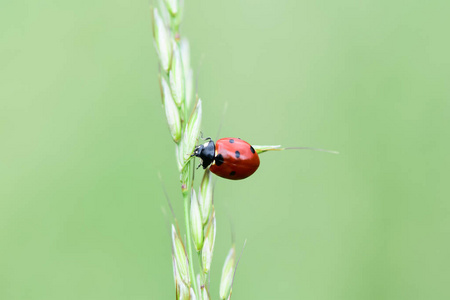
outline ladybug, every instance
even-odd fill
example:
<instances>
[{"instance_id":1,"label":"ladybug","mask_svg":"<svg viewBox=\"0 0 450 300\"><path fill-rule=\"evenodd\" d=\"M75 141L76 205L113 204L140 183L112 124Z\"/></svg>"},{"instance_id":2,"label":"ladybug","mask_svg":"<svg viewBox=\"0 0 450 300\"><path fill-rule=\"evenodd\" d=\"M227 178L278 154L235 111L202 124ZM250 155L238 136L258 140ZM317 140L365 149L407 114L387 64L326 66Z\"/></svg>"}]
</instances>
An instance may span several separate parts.
<instances>
[{"instance_id":1,"label":"ladybug","mask_svg":"<svg viewBox=\"0 0 450 300\"><path fill-rule=\"evenodd\" d=\"M210 166L210 171L219 176L227 179L238 180L246 178L252 175L258 168L260 164L259 157L254 148L248 143L238 138L223 138L216 141L216 143L210 138L206 138L207 142L196 147L192 155L200 158L200 165L205 169Z\"/></svg>"}]
</instances>

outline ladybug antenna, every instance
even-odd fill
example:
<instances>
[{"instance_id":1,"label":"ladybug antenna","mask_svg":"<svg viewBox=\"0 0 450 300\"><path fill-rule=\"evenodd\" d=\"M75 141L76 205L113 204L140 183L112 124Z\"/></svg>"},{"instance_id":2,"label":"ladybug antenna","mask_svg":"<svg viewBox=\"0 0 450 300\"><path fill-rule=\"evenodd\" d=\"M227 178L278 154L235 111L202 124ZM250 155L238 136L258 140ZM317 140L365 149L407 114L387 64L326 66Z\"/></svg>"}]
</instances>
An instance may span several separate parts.
<instances>
[{"instance_id":1,"label":"ladybug antenna","mask_svg":"<svg viewBox=\"0 0 450 300\"><path fill-rule=\"evenodd\" d=\"M200 139L204 140L205 141L209 141L212 139L209 137L204 138L203 136L203 132L201 131L200 131Z\"/></svg>"}]
</instances>

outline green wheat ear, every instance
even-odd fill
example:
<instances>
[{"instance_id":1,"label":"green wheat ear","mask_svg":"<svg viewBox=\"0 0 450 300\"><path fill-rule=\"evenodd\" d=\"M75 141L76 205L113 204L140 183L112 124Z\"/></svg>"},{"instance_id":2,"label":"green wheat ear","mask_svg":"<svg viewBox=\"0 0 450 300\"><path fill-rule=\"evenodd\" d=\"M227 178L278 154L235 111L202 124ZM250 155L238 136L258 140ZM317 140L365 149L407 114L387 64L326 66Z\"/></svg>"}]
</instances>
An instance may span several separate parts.
<instances>
[{"instance_id":1,"label":"green wheat ear","mask_svg":"<svg viewBox=\"0 0 450 300\"><path fill-rule=\"evenodd\" d=\"M176 299L207 300L211 299L209 289L211 264L213 255L216 232L216 220L213 202L213 186L210 172L206 169L197 194L193 188L193 167L191 156L199 137L202 117L202 101L198 98L194 104L193 71L190 65L190 50L188 40L181 37L179 29L182 18L184 1L178 0L156 0L156 7L152 8L153 29L154 45L159 59L160 71L159 76L163 106L170 135L175 144L176 164L180 173L181 190L184 202L184 212L186 232L186 243L180 237L181 235L172 224L172 257ZM196 250L199 264L197 275L194 268L192 244ZM231 284L229 290L228 300L231 294Z\"/></svg>"}]
</instances>

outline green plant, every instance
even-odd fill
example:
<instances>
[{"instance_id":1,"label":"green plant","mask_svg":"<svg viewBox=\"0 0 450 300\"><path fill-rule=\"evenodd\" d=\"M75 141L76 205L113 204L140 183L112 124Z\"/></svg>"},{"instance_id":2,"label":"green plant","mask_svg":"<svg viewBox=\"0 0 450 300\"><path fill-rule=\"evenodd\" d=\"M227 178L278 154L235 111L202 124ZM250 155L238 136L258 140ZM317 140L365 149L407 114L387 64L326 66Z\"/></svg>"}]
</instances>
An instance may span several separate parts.
<instances>
[{"instance_id":1,"label":"green plant","mask_svg":"<svg viewBox=\"0 0 450 300\"><path fill-rule=\"evenodd\" d=\"M198 140L202 116L202 102L197 96L194 104L193 85L193 72L190 64L188 39L181 38L179 29L183 11L182 3L177 0L158 1L158 7L153 8L153 31L155 46L159 58L160 68L160 82L163 104L170 133L175 144L177 164L180 172L181 190L184 202L184 213L186 232L186 247L180 237L181 233L177 226L172 225L172 251L174 276L177 299L210 299L209 286L209 275L214 247L216 231L216 222L213 201L213 189L210 171L206 170L203 176L198 193L192 188L193 182L192 173L193 167L190 155L191 155ZM234 260L228 258L226 262L227 270L226 280L221 285L221 299L229 299L231 295L231 280L229 280L229 270L235 270ZM197 276L194 268L192 243L194 245L198 258L199 266ZM234 247L229 251L235 252ZM188 113L192 106L192 111Z\"/></svg>"}]
</instances>

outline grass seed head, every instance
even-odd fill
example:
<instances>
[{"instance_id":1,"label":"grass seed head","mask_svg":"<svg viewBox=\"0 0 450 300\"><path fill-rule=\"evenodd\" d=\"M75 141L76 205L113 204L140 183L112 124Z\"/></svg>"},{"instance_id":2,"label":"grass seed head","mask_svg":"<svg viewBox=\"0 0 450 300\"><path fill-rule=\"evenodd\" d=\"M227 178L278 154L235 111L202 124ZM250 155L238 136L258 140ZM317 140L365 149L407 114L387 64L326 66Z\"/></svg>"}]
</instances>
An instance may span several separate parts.
<instances>
[{"instance_id":1,"label":"grass seed head","mask_svg":"<svg viewBox=\"0 0 450 300\"><path fill-rule=\"evenodd\" d=\"M194 91L193 84L194 83L193 76L193 71L190 64L190 48L188 40L184 37L180 42L181 55L183 66L184 75L185 89L185 109L189 111L192 104L193 99L194 99L193 95Z\"/></svg>"},{"instance_id":2,"label":"grass seed head","mask_svg":"<svg viewBox=\"0 0 450 300\"><path fill-rule=\"evenodd\" d=\"M186 70L191 69L190 60L190 46L188 41L186 38L182 38L180 42L181 56L182 57L183 69Z\"/></svg>"},{"instance_id":3,"label":"grass seed head","mask_svg":"<svg viewBox=\"0 0 450 300\"><path fill-rule=\"evenodd\" d=\"M190 300L196 300L197 298L195 294L194 290L191 286L190 290L191 298Z\"/></svg>"},{"instance_id":4,"label":"grass seed head","mask_svg":"<svg viewBox=\"0 0 450 300\"><path fill-rule=\"evenodd\" d=\"M211 265L213 254L215 240L216 230L216 225L215 214L213 213L211 217L207 227L206 226L206 231L204 243L202 250L202 262L203 270L205 274L209 272Z\"/></svg>"},{"instance_id":5,"label":"grass seed head","mask_svg":"<svg viewBox=\"0 0 450 300\"><path fill-rule=\"evenodd\" d=\"M181 135L181 122L179 112L177 107L172 97L172 94L168 85L165 79L161 76L161 83L164 105L167 122L169 127L170 133L174 141L177 143L180 141Z\"/></svg>"},{"instance_id":6,"label":"grass seed head","mask_svg":"<svg viewBox=\"0 0 450 300\"><path fill-rule=\"evenodd\" d=\"M182 282L180 282L178 286L179 294L178 296L177 294L177 300L189 300L190 298L190 291L188 287Z\"/></svg>"},{"instance_id":7,"label":"grass seed head","mask_svg":"<svg viewBox=\"0 0 450 300\"><path fill-rule=\"evenodd\" d=\"M252 146L255 150L257 154L260 154L269 151L281 151L285 149L279 145L252 145Z\"/></svg>"},{"instance_id":8,"label":"grass seed head","mask_svg":"<svg viewBox=\"0 0 450 300\"><path fill-rule=\"evenodd\" d=\"M231 289L236 261L236 254L234 246L230 249L230 250L228 254L223 267L221 280L220 285L220 289L219 293L220 295L220 299L224 300L228 299L231 293Z\"/></svg>"},{"instance_id":9,"label":"grass seed head","mask_svg":"<svg viewBox=\"0 0 450 300\"><path fill-rule=\"evenodd\" d=\"M160 15L164 22L164 24L168 24L167 25L171 24L171 20L172 18L166 4L164 0L156 0Z\"/></svg>"},{"instance_id":10,"label":"grass seed head","mask_svg":"<svg viewBox=\"0 0 450 300\"><path fill-rule=\"evenodd\" d=\"M174 255L174 251L172 251L172 257L173 269L174 281L177 286L177 282L181 280L179 278L178 276L176 263Z\"/></svg>"},{"instance_id":11,"label":"grass seed head","mask_svg":"<svg viewBox=\"0 0 450 300\"><path fill-rule=\"evenodd\" d=\"M177 0L165 0L165 4L166 4L169 11L172 16L176 16L179 10L179 1Z\"/></svg>"},{"instance_id":12,"label":"grass seed head","mask_svg":"<svg viewBox=\"0 0 450 300\"><path fill-rule=\"evenodd\" d=\"M191 164L189 163L185 163L183 167L180 175L180 179L182 184L182 194L184 195L188 195L189 189L189 188L191 185L191 179L192 181L191 174Z\"/></svg>"},{"instance_id":13,"label":"grass seed head","mask_svg":"<svg viewBox=\"0 0 450 300\"><path fill-rule=\"evenodd\" d=\"M190 215L192 235L195 247L197 251L197 252L201 250L203 246L204 237L203 232L203 227L201 215L195 190L193 189L192 188L191 195L191 204Z\"/></svg>"},{"instance_id":14,"label":"grass seed head","mask_svg":"<svg viewBox=\"0 0 450 300\"><path fill-rule=\"evenodd\" d=\"M182 143L178 143L176 146L175 151L176 149L176 155L177 165L180 172L182 171L184 163L183 153L182 148Z\"/></svg>"},{"instance_id":15,"label":"grass seed head","mask_svg":"<svg viewBox=\"0 0 450 300\"><path fill-rule=\"evenodd\" d=\"M169 75L170 85L172 93L173 98L178 107L183 107L185 99L185 84L184 79L185 75L183 70L183 66L181 54L179 47L176 42L173 42L173 51L172 66Z\"/></svg>"},{"instance_id":16,"label":"grass seed head","mask_svg":"<svg viewBox=\"0 0 450 300\"><path fill-rule=\"evenodd\" d=\"M172 242L173 252L175 259L176 264L177 276L179 273L179 277L185 284L189 284L190 280L189 281L188 266L188 260L186 254L185 248L175 229L174 225L172 225Z\"/></svg>"},{"instance_id":17,"label":"grass seed head","mask_svg":"<svg viewBox=\"0 0 450 300\"><path fill-rule=\"evenodd\" d=\"M199 99L195 108L185 128L184 133L182 139L182 146L184 162L186 162L190 157L194 150L200 131L201 122L202 118L202 103L201 99Z\"/></svg>"},{"instance_id":18,"label":"grass seed head","mask_svg":"<svg viewBox=\"0 0 450 300\"><path fill-rule=\"evenodd\" d=\"M208 168L204 173L204 175L201 182L199 196L199 201L202 217L202 221L204 225L207 223L210 216L211 206L212 208L213 192L213 186L211 178L211 173Z\"/></svg>"},{"instance_id":19,"label":"grass seed head","mask_svg":"<svg viewBox=\"0 0 450 300\"><path fill-rule=\"evenodd\" d=\"M169 30L168 29L156 8L153 8L153 30L155 45L160 61L162 67L166 73L170 70L171 61L172 57L172 44Z\"/></svg>"},{"instance_id":20,"label":"grass seed head","mask_svg":"<svg viewBox=\"0 0 450 300\"><path fill-rule=\"evenodd\" d=\"M201 299L204 300L210 300L209 294L208 291L204 285L201 290Z\"/></svg>"}]
</instances>

